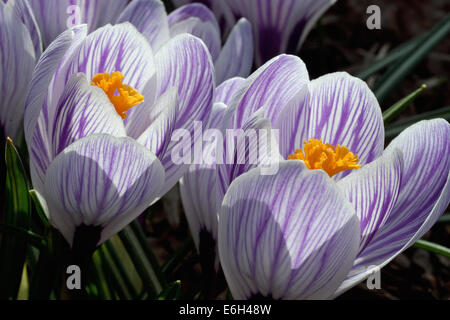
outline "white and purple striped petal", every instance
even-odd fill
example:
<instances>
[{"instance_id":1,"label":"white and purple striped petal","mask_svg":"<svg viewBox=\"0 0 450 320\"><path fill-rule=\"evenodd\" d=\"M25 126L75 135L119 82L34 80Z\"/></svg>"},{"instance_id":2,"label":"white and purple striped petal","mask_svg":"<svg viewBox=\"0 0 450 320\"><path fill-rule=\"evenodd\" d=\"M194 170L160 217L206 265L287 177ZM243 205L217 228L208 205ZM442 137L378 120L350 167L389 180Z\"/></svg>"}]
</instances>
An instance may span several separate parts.
<instances>
[{"instance_id":1,"label":"white and purple striped petal","mask_svg":"<svg viewBox=\"0 0 450 320\"><path fill-rule=\"evenodd\" d=\"M234 77L247 77L250 73L253 63L253 39L251 25L245 18L241 18L232 30L220 54L215 62L216 83L220 84L227 79Z\"/></svg>"},{"instance_id":2,"label":"white and purple striped petal","mask_svg":"<svg viewBox=\"0 0 450 320\"><path fill-rule=\"evenodd\" d=\"M156 53L155 60L157 84L157 96L161 96L165 92L173 87L178 88L179 109L174 130L180 129L187 130L191 136L185 147L191 150L196 139L202 139L202 136L196 136L194 131L195 123L199 122L203 131L209 122L212 107L215 83L214 78L214 69L210 55L204 43L199 39L191 35L186 34L175 37L171 40ZM172 149L179 142L171 141L165 154L160 159L166 171L166 187L162 189L162 193L170 190L188 168L186 165L181 165L175 164L172 160Z\"/></svg>"},{"instance_id":3,"label":"white and purple striped petal","mask_svg":"<svg viewBox=\"0 0 450 320\"><path fill-rule=\"evenodd\" d=\"M67 241L72 244L75 228L81 225L92 226L98 226L102 228L101 238L99 244L103 242L119 231L139 215L154 200L164 180L164 170L154 154L130 138L117 138L105 134L93 135L77 141L61 152L59 156L51 163L45 178L45 197L48 207L51 223L60 230Z\"/></svg>"},{"instance_id":4,"label":"white and purple striped petal","mask_svg":"<svg viewBox=\"0 0 450 320\"><path fill-rule=\"evenodd\" d=\"M86 26L75 27L64 32L55 39L41 56L36 66L34 71L25 105L24 126L25 136L30 156L30 169L33 186L38 192L42 192L46 169L51 161L51 150L50 143L48 139L48 125L49 117L47 106L51 104L51 96L52 90L50 86L51 81L61 62L71 53L86 36Z\"/></svg>"},{"instance_id":5,"label":"white and purple striped petal","mask_svg":"<svg viewBox=\"0 0 450 320\"><path fill-rule=\"evenodd\" d=\"M211 162L205 162L201 164L192 164L187 172L180 181L180 189L181 199L185 213L194 242L198 251L200 247L200 232L204 231L209 233L214 241L217 241L217 236L218 214L220 204L217 200L216 193L216 181L217 177L216 168L216 158L213 158ZM211 115L211 122L208 127L217 129L221 122L226 106L221 103L215 103ZM217 137L211 137L212 140L204 141L203 154L217 155L216 149L222 145L224 141L216 141ZM207 139L206 134L203 139Z\"/></svg>"},{"instance_id":6,"label":"white and purple striped petal","mask_svg":"<svg viewBox=\"0 0 450 320\"><path fill-rule=\"evenodd\" d=\"M391 154L387 154L353 172L339 181L338 185L344 192L347 198L353 206L360 221L361 233L360 252L364 250L375 234L386 222L398 198L403 169L403 156L401 150L394 150Z\"/></svg>"},{"instance_id":7,"label":"white and purple striped petal","mask_svg":"<svg viewBox=\"0 0 450 320\"><path fill-rule=\"evenodd\" d=\"M29 0L4 0L5 3L9 3L13 6L17 14L20 18L24 25L28 28L35 50L35 56L37 60L42 53L43 47L40 29L39 28L32 9L29 3Z\"/></svg>"},{"instance_id":8,"label":"white and purple striped petal","mask_svg":"<svg viewBox=\"0 0 450 320\"><path fill-rule=\"evenodd\" d=\"M170 142L170 138L174 129L179 108L178 96L176 87L171 89L161 96L152 109L150 114L147 115L148 121L147 128L137 140L141 144L148 148L150 150L158 157L162 157L166 151Z\"/></svg>"},{"instance_id":9,"label":"white and purple striped petal","mask_svg":"<svg viewBox=\"0 0 450 320\"><path fill-rule=\"evenodd\" d=\"M84 74L76 74L71 77L62 94L56 108L51 131L48 132L50 145L52 149L51 157L54 158L64 149L77 140L95 133L103 133L118 137L124 137L126 134L122 119L117 112L107 96L102 89L91 85Z\"/></svg>"},{"instance_id":10,"label":"white and purple striped petal","mask_svg":"<svg viewBox=\"0 0 450 320\"><path fill-rule=\"evenodd\" d=\"M352 152L357 154L361 164L369 163L377 158L382 154L384 146L384 127L380 108L377 99L365 82L346 73L340 72L325 75L310 82L310 117L307 138L322 139L322 142L334 145L344 145ZM297 149L302 148L301 144Z\"/></svg>"},{"instance_id":11,"label":"white and purple striped petal","mask_svg":"<svg viewBox=\"0 0 450 320\"><path fill-rule=\"evenodd\" d=\"M231 114L226 116L226 118L232 118L232 125L236 128L241 128L244 122L258 110L263 108L265 117L269 119L273 124L281 111L286 105L309 81L309 76L305 65L301 59L295 56L287 55L281 55L274 58L261 67L246 79L246 84L241 87L229 104L230 108L227 112Z\"/></svg>"},{"instance_id":12,"label":"white and purple striped petal","mask_svg":"<svg viewBox=\"0 0 450 320\"><path fill-rule=\"evenodd\" d=\"M114 0L113 6L110 0L31 0L30 4L40 28L45 47L49 45L58 35L68 28L80 24L88 24L89 33L108 23L114 22L125 8L127 4L128 0Z\"/></svg>"},{"instance_id":13,"label":"white and purple striped petal","mask_svg":"<svg viewBox=\"0 0 450 320\"><path fill-rule=\"evenodd\" d=\"M127 84L142 93L148 81L153 77L155 72L154 61L151 47L145 37L131 24L127 22L114 26L108 25L98 29L94 32L88 35L83 42L79 45L58 75L55 77L55 81L61 83L63 88L71 75L80 72L84 73L88 79L92 79L96 74L107 72L109 73L119 71L124 75L123 83ZM58 92L53 95L58 96Z\"/></svg>"},{"instance_id":14,"label":"white and purple striped petal","mask_svg":"<svg viewBox=\"0 0 450 320\"><path fill-rule=\"evenodd\" d=\"M271 176L262 175L259 168L254 169L235 180L228 190L222 205L219 223L219 251L221 263L232 294L235 299L244 299L262 297L276 299L326 299L340 284L351 267L359 246L359 222L354 210L333 181L323 172L307 169L303 163L298 161L282 161L278 174Z\"/></svg>"},{"instance_id":15,"label":"white and purple striped petal","mask_svg":"<svg viewBox=\"0 0 450 320\"><path fill-rule=\"evenodd\" d=\"M195 3L193 4L189 4L174 11L170 14L168 20L171 38L184 33L188 33L198 37L203 40L208 48L214 62L218 58L221 48L221 40L219 27L213 13L205 6L199 3Z\"/></svg>"},{"instance_id":16,"label":"white and purple striped petal","mask_svg":"<svg viewBox=\"0 0 450 320\"><path fill-rule=\"evenodd\" d=\"M116 23L130 22L147 38L154 52L155 52L170 39L170 35L167 14L163 3L159 0L133 0L122 13Z\"/></svg>"},{"instance_id":17,"label":"white and purple striped petal","mask_svg":"<svg viewBox=\"0 0 450 320\"><path fill-rule=\"evenodd\" d=\"M347 290L371 274L373 270L384 266L400 253L422 237L431 227L449 205L450 197L450 125L443 119L423 121L408 128L392 141L386 150L385 154L392 154L397 149L402 150L404 162L398 198L384 225L379 228L364 250L358 255L353 268L346 280L337 291L337 295Z\"/></svg>"},{"instance_id":18,"label":"white and purple striped petal","mask_svg":"<svg viewBox=\"0 0 450 320\"><path fill-rule=\"evenodd\" d=\"M0 125L1 135L9 136L14 140L19 138L22 126L26 94L29 87L36 60L33 44L30 34L26 26L22 22L11 2L5 4L0 1L0 73L1 77L0 82Z\"/></svg>"}]
</instances>

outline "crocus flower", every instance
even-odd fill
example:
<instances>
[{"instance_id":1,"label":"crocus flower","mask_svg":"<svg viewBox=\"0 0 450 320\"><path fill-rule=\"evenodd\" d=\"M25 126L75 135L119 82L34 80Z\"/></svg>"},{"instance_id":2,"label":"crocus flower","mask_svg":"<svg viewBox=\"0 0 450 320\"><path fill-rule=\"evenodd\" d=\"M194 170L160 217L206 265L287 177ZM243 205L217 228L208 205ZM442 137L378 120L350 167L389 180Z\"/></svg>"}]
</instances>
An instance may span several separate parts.
<instances>
[{"instance_id":1,"label":"crocus flower","mask_svg":"<svg viewBox=\"0 0 450 320\"><path fill-rule=\"evenodd\" d=\"M272 128L279 130L278 147L283 160L279 164L279 171L274 175L261 175L262 168L248 165L220 165L209 175L196 174L193 167L184 181L196 181L197 185L215 182L218 198L211 202L209 197L198 197L193 200L200 203L193 207L183 199L184 208L201 208L194 217L186 210L189 219L202 227L209 225L202 220L207 215L205 208L209 208L209 219L215 221L216 226L208 230L217 239L221 263L234 298L268 297L278 299L330 298L339 295L385 265L427 232L449 204L450 140L450 126L445 120L439 119L421 122L405 130L384 150L384 131L381 110L374 95L364 82L345 73L334 73L310 81L305 65L298 57L281 55L268 62L247 79L229 80L216 90L229 86L227 105L223 117L231 128L242 127L262 112Z\"/></svg>"},{"instance_id":2,"label":"crocus flower","mask_svg":"<svg viewBox=\"0 0 450 320\"><path fill-rule=\"evenodd\" d=\"M294 53L298 51L301 45L316 22L323 14L337 0L223 0L174 0L175 5L180 6L190 2L202 2L214 11L214 13L226 32L236 19L244 17L250 21L254 30L255 55L256 63L259 66L273 57L282 53Z\"/></svg>"},{"instance_id":3,"label":"crocus flower","mask_svg":"<svg viewBox=\"0 0 450 320\"><path fill-rule=\"evenodd\" d=\"M72 28L62 33L43 53L36 67L27 99L25 113L25 134L30 156L30 166L33 185L42 199L46 200L51 221L71 243L75 228L82 224L103 227L102 242L142 212L145 207L172 187L188 168L173 163L170 154L175 142L171 140L172 132L177 129L185 129L193 136L194 121L208 122L211 110L214 84L213 67L208 49L200 39L186 34L174 38L168 42L154 55L148 41L129 22L113 26L107 25L88 35L86 25ZM189 141L184 147L191 148L195 141Z\"/></svg>"}]
</instances>

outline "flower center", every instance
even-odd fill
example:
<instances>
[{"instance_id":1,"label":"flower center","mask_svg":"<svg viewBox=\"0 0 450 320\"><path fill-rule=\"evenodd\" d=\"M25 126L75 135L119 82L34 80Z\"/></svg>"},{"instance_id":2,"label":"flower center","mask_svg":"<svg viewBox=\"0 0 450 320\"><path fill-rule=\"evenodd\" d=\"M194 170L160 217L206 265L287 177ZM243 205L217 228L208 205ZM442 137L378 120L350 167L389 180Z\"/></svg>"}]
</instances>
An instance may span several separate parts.
<instances>
[{"instance_id":1,"label":"flower center","mask_svg":"<svg viewBox=\"0 0 450 320\"><path fill-rule=\"evenodd\" d=\"M304 142L304 152L300 149L295 150L294 154L289 155L288 159L302 160L309 169L323 169L330 177L342 171L352 169L357 169L361 167L357 163L359 160L357 155L352 153L347 147L338 145L336 147L329 144L323 144L321 140L315 139L310 139Z\"/></svg>"},{"instance_id":2,"label":"flower center","mask_svg":"<svg viewBox=\"0 0 450 320\"><path fill-rule=\"evenodd\" d=\"M100 87L107 95L109 99L114 106L118 114L124 119L127 117L126 113L129 109L138 104L144 101L144 96L138 93L138 91L131 87L122 83L124 76L121 72L113 72L110 74L106 72L105 73L101 73L94 76L91 83L92 85Z\"/></svg>"}]
</instances>

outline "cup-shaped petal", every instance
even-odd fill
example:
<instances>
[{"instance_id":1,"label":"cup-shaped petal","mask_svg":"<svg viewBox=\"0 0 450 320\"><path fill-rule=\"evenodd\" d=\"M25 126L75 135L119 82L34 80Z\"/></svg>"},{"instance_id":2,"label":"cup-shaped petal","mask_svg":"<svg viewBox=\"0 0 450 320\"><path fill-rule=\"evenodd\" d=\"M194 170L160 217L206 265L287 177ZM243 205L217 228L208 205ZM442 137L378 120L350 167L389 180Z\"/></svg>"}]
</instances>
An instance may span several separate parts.
<instances>
[{"instance_id":1,"label":"cup-shaped petal","mask_svg":"<svg viewBox=\"0 0 450 320\"><path fill-rule=\"evenodd\" d=\"M171 37L174 37L179 34L188 33L193 35L202 39L208 48L214 62L219 55L221 48L221 41L219 25L214 15L207 7L200 3L193 3L181 7L171 13L168 19Z\"/></svg>"},{"instance_id":2,"label":"cup-shaped petal","mask_svg":"<svg viewBox=\"0 0 450 320\"><path fill-rule=\"evenodd\" d=\"M215 62L216 82L219 84L228 79L239 76L240 77L247 77L250 73L253 63L253 53L254 55L252 29L250 23L245 18L241 18L233 28L224 45L223 49Z\"/></svg>"},{"instance_id":3,"label":"cup-shaped petal","mask_svg":"<svg viewBox=\"0 0 450 320\"><path fill-rule=\"evenodd\" d=\"M102 228L100 243L106 240L119 231L139 215L156 197L164 181L164 171L159 161L154 154L130 138L117 138L104 134L95 134L77 141L62 151L50 165L45 178L45 197L47 204L51 223L58 228L68 242L72 244L75 229L81 225L98 227Z\"/></svg>"},{"instance_id":4,"label":"cup-shaped petal","mask_svg":"<svg viewBox=\"0 0 450 320\"><path fill-rule=\"evenodd\" d=\"M403 155L403 168L401 174L401 181L396 201L386 221L379 227L358 256L353 267L346 280L337 291L337 295L347 290L371 274L375 268L381 268L391 261L394 257L406 249L423 236L434 224L449 205L450 197L450 125L443 119L423 121L408 128L395 139L391 143L385 151L386 155L392 156L399 149Z\"/></svg>"},{"instance_id":5,"label":"cup-shaped petal","mask_svg":"<svg viewBox=\"0 0 450 320\"><path fill-rule=\"evenodd\" d=\"M323 76L310 82L307 89L299 92L281 112L275 123L274 127L280 130L280 148L282 155L286 157L297 149L302 149L304 142L312 138L319 139L324 143L344 146L357 155L361 164L369 163L377 158L382 154L384 146L384 128L381 111L376 98L366 83L343 72L339 72ZM337 179L343 176L349 172L336 174Z\"/></svg>"},{"instance_id":6,"label":"cup-shaped petal","mask_svg":"<svg viewBox=\"0 0 450 320\"><path fill-rule=\"evenodd\" d=\"M343 280L350 269L358 250L360 233L358 219L353 208L333 181L323 172L316 170L309 170L301 161L283 161L280 165L279 171L275 176L261 175L260 169L256 168L236 179L229 188L222 204L219 222L219 251L221 263L233 297L239 299L266 297L277 299L324 299L329 298Z\"/></svg>"},{"instance_id":7,"label":"cup-shaped petal","mask_svg":"<svg viewBox=\"0 0 450 320\"><path fill-rule=\"evenodd\" d=\"M133 0L126 8L119 17L117 22L119 23L128 21L134 25L148 40L154 52L156 52L164 43L168 41L170 37L167 13L166 12L164 5L161 0Z\"/></svg>"},{"instance_id":8,"label":"cup-shaped petal","mask_svg":"<svg viewBox=\"0 0 450 320\"><path fill-rule=\"evenodd\" d=\"M213 104L213 100L215 83L214 78L214 69L210 55L205 45L200 39L188 34L177 36L171 40L156 53L155 58L157 85L157 97L161 96L168 90L174 87L178 89L178 111L175 124L174 131L180 129L187 133L186 139L179 141L170 141L165 153L159 157L166 171L166 183L161 192L164 193L171 189L189 167L185 164L176 164L171 157L174 146L191 150L196 140L202 139L200 131L207 129ZM198 123L201 130L194 130Z\"/></svg>"}]
</instances>

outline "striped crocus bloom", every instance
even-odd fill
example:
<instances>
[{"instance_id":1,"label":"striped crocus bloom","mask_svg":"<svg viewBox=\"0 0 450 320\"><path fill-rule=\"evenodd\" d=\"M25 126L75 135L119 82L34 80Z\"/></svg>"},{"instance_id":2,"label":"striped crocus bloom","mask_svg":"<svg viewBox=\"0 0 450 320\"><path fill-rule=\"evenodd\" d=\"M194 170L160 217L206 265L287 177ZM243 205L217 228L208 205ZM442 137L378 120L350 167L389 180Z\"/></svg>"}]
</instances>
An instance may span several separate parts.
<instances>
[{"instance_id":1,"label":"striped crocus bloom","mask_svg":"<svg viewBox=\"0 0 450 320\"><path fill-rule=\"evenodd\" d=\"M170 139L175 129L182 129L193 135L194 121L208 122L211 112L214 82L213 67L210 55L202 40L187 34L180 35L170 40L154 54L147 39L128 23L113 26L107 25L88 35L86 25L81 25L63 32L47 49L41 56L34 73L26 103L24 127L30 158L30 166L33 185L47 205L50 220L63 234L68 241L72 241L74 230L81 225L103 227L100 241L104 241L142 212L145 207L172 187L186 171L187 166L173 164L170 151L176 145L181 148L191 148L195 140L176 143Z\"/></svg>"},{"instance_id":2,"label":"striped crocus bloom","mask_svg":"<svg viewBox=\"0 0 450 320\"><path fill-rule=\"evenodd\" d=\"M247 164L219 165L212 171L199 173L193 168L183 179L186 185L215 185L217 198L197 196L191 204L184 196L182 200L191 225L197 225L197 230L207 229L213 220L215 227L208 230L217 241L221 263L234 298L267 297L277 299L306 299L335 297L364 279L374 271L384 266L428 231L449 204L450 194L449 176L450 168L450 126L446 120L440 119L420 122L408 128L384 149L384 128L380 107L374 95L364 82L345 73L332 73L311 81L304 64L297 56L281 55L266 63L247 79L235 78L218 87L216 97L226 103L222 126L233 128L251 127L261 115L277 133L280 158L278 173L271 175L262 175L260 166Z\"/></svg>"},{"instance_id":3,"label":"striped crocus bloom","mask_svg":"<svg viewBox=\"0 0 450 320\"><path fill-rule=\"evenodd\" d=\"M201 2L211 8L219 21L221 26L225 32L233 25L235 20L244 17L249 20L252 25L254 32L255 54L256 63L259 66L273 57L282 53L293 53L297 52L311 29L317 21L323 14L336 0L221 0L172 0L176 5L180 6L190 2Z\"/></svg>"},{"instance_id":4,"label":"striped crocus bloom","mask_svg":"<svg viewBox=\"0 0 450 320\"><path fill-rule=\"evenodd\" d=\"M250 24L243 18L235 26L222 47L220 32L216 19L209 9L200 4L190 5L179 9L168 16L162 1L156 0L88 0L0 0L0 23L2 27L0 34L2 46L0 46L0 72L9 76L0 78L0 91L2 98L0 105L0 133L17 140L22 129L22 123L25 97L34 68L44 48L48 47L56 37L70 27L79 24L86 24L89 33L109 23L131 22L149 42L153 52L156 53L169 41L180 34L187 33L197 36L205 42L212 56L215 67L215 76L218 83L235 76L248 76L252 66L253 56L253 42Z\"/></svg>"}]
</instances>

